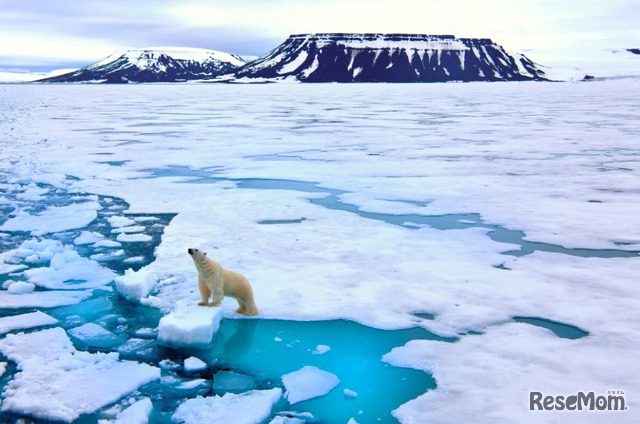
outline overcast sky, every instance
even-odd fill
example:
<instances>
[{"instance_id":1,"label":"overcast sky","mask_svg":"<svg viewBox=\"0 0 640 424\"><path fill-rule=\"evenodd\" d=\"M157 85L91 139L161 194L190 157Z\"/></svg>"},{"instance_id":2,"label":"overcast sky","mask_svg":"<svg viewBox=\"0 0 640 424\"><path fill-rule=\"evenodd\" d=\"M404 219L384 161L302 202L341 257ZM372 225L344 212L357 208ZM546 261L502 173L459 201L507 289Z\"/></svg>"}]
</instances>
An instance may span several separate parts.
<instances>
[{"instance_id":1,"label":"overcast sky","mask_svg":"<svg viewBox=\"0 0 640 424\"><path fill-rule=\"evenodd\" d=\"M527 53L534 60L553 51L592 48L640 48L640 0L325 0L301 1L287 0L0 0L0 69L26 69L35 70L83 66L102 59L115 51L132 48L162 46L201 47L247 56L260 56L274 48L293 33L330 32L366 32L452 34L461 37L491 38L508 49Z\"/></svg>"}]
</instances>

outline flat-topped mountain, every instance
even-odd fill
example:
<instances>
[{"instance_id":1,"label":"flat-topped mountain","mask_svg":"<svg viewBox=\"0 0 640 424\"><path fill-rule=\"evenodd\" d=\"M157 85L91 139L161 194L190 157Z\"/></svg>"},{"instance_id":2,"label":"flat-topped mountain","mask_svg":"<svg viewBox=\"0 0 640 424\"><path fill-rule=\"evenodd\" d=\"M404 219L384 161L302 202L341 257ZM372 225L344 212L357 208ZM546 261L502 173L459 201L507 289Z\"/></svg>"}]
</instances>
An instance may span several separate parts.
<instances>
[{"instance_id":1,"label":"flat-topped mountain","mask_svg":"<svg viewBox=\"0 0 640 424\"><path fill-rule=\"evenodd\" d=\"M487 39L457 38L451 35L389 34L342 34L332 33L292 35L283 43L266 55L245 65L236 71L235 78L264 79L293 79L305 82L435 82L458 81L513 81L546 80L544 71L536 64L521 54L509 53L501 46Z\"/></svg>"}]
</instances>

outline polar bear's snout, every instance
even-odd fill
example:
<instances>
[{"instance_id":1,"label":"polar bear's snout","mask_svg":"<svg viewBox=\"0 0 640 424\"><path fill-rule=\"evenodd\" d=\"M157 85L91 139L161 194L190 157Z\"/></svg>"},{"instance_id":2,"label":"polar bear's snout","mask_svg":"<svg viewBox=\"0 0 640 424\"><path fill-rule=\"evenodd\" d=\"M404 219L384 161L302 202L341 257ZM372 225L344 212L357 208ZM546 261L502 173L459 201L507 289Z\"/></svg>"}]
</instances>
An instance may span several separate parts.
<instances>
[{"instance_id":1,"label":"polar bear's snout","mask_svg":"<svg viewBox=\"0 0 640 424\"><path fill-rule=\"evenodd\" d=\"M193 255L193 253L194 249L190 248L188 248L188 253L189 255Z\"/></svg>"}]
</instances>

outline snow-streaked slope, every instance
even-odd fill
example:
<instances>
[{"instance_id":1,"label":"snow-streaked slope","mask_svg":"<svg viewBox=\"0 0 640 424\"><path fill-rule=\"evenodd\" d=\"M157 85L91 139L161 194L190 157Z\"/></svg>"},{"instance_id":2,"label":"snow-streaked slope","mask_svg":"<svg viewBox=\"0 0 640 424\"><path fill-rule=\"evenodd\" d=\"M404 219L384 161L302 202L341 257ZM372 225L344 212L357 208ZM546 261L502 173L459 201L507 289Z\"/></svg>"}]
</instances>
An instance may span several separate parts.
<instances>
[{"instance_id":1,"label":"snow-streaked slope","mask_svg":"<svg viewBox=\"0 0 640 424\"><path fill-rule=\"evenodd\" d=\"M77 71L55 77L42 79L41 82L100 82L115 83L138 82L172 82L199 79L207 79L231 72L244 64L244 60L237 56L219 51L193 48L159 47L135 49L115 53L96 63L85 67Z\"/></svg>"},{"instance_id":2,"label":"snow-streaked slope","mask_svg":"<svg viewBox=\"0 0 640 424\"><path fill-rule=\"evenodd\" d=\"M236 78L291 79L308 82L434 82L457 81L512 81L545 80L545 74L540 67L523 55L510 55L500 46L487 39L456 38L450 35L392 34L303 34L290 36L286 41L268 54L242 67L236 74Z\"/></svg>"}]
</instances>

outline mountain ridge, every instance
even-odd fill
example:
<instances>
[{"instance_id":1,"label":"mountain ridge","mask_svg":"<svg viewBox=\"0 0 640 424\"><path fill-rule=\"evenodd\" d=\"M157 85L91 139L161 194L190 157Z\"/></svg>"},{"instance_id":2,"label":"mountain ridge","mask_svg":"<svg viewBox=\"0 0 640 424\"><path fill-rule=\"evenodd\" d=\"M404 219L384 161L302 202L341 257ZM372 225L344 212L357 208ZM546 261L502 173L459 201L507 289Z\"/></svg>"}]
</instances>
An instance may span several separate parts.
<instances>
[{"instance_id":1,"label":"mountain ridge","mask_svg":"<svg viewBox=\"0 0 640 424\"><path fill-rule=\"evenodd\" d=\"M69 73L39 80L37 82L104 82L108 83L177 82L199 79L208 79L232 72L245 63L239 56L213 50L193 48L171 47L149 47L151 48L132 49L116 52L100 61Z\"/></svg>"}]
</instances>

